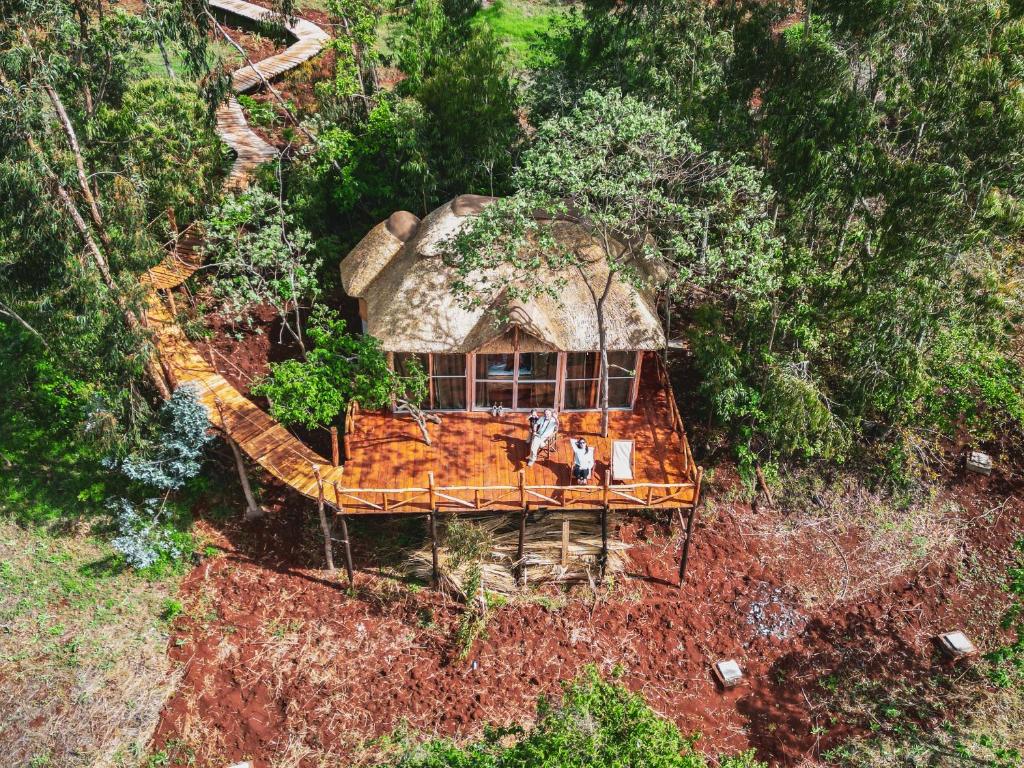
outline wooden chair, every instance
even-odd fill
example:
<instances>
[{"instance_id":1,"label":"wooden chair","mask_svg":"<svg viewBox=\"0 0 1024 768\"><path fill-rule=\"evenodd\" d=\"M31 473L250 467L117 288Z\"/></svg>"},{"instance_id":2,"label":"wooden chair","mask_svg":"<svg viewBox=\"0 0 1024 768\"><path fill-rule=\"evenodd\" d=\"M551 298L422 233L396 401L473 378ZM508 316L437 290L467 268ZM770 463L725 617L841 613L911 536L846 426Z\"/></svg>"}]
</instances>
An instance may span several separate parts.
<instances>
[{"instance_id":1,"label":"wooden chair","mask_svg":"<svg viewBox=\"0 0 1024 768\"><path fill-rule=\"evenodd\" d=\"M633 440L613 440L611 448L611 482L617 482L631 481L635 478L633 469L635 445Z\"/></svg>"}]
</instances>

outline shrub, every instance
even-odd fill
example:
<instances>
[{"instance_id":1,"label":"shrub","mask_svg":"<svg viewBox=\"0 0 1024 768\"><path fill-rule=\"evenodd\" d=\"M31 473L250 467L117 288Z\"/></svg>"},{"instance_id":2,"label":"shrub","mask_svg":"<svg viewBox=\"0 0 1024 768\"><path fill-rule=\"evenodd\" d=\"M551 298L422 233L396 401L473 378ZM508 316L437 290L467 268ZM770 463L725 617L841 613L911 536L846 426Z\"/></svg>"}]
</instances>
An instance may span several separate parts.
<instances>
[{"instance_id":1,"label":"shrub","mask_svg":"<svg viewBox=\"0 0 1024 768\"><path fill-rule=\"evenodd\" d=\"M177 490L183 487L186 481L198 474L203 450L212 437L208 432L208 411L200 400L195 385L187 384L177 389L161 411L162 424L157 437L145 449L122 460L119 469L129 480L145 484L164 491Z\"/></svg>"},{"instance_id":2,"label":"shrub","mask_svg":"<svg viewBox=\"0 0 1024 768\"><path fill-rule=\"evenodd\" d=\"M708 768L708 760L694 748L699 735L683 736L672 722L660 717L641 698L617 682L604 680L594 667L589 667L578 679L564 684L562 701L557 706L542 696L538 706L538 723L527 733L518 728L486 729L482 740L462 748L446 740L436 740L413 748L398 762L399 768L591 768L634 766L638 768ZM718 763L722 768L766 768L750 751L736 755L720 757ZM512 746L501 746L511 735L520 737Z\"/></svg>"},{"instance_id":3,"label":"shrub","mask_svg":"<svg viewBox=\"0 0 1024 768\"><path fill-rule=\"evenodd\" d=\"M138 570L150 569L160 563L180 560L190 549L190 540L188 534L177 530L170 518L171 513L161 499L151 498L139 503L122 498L108 500L108 507L113 514L119 535L112 540L111 545L123 555L127 564Z\"/></svg>"}]
</instances>

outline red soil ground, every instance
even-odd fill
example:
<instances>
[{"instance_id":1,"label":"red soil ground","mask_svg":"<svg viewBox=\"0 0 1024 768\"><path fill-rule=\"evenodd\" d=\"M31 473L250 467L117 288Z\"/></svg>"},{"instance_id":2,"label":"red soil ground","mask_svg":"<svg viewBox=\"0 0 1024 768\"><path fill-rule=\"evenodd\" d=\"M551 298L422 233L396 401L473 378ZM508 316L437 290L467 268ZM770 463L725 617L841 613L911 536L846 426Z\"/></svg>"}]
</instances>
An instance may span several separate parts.
<instances>
[{"instance_id":1,"label":"red soil ground","mask_svg":"<svg viewBox=\"0 0 1024 768\"><path fill-rule=\"evenodd\" d=\"M355 594L321 570L323 553L310 505L269 487L265 497L274 514L254 524L203 521L199 526L223 554L204 560L186 579L183 590L186 611L175 624L168 653L184 668L181 683L163 711L153 748L192 746L199 766L253 759L259 768L287 755L303 766L330 752L349 765L370 760L365 741L405 727L424 734L472 738L488 723L530 722L539 694L556 694L559 684L592 663L605 672L621 665L624 683L686 731L702 732L701 748L709 753L755 747L762 758L789 766L858 732L859 724L823 720L820 679L831 673L843 681L855 673L883 680L914 680L942 669L931 639L936 633L963 626L984 647L993 644L1006 600L997 582L1010 562L1010 544L1022 529L1022 485L959 474L946 491L959 502L963 540L928 565L855 594L833 577L833 597L809 608L797 598L834 566L859 581L856 535L825 543L810 527L783 547L766 531L781 526L780 513L723 500L733 482L721 472L698 525L687 582L680 590L674 582L681 536L666 524L637 516L623 520L617 533L632 544L630 574L597 597L584 587L544 602L508 605L493 612L484 637L462 661L451 641L460 606L428 590L414 590L379 574L396 557L397 543L421 543L423 531L419 521L362 519L351 523L357 571ZM725 656L738 659L748 682L724 694L712 682L710 663ZM811 732L825 721L827 734Z\"/></svg>"}]
</instances>

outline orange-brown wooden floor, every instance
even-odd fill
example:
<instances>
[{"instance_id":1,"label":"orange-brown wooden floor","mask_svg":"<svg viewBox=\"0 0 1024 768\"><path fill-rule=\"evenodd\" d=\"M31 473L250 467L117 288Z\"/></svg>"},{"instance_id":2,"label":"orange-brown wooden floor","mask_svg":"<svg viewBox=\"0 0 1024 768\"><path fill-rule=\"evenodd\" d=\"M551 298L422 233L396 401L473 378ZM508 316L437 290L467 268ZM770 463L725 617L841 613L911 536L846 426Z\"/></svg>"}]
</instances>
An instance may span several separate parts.
<instances>
[{"instance_id":1,"label":"orange-brown wooden floor","mask_svg":"<svg viewBox=\"0 0 1024 768\"><path fill-rule=\"evenodd\" d=\"M601 490L608 467L612 439L635 440L634 479L625 492L615 492L622 484L613 484L609 506L645 506L627 499L631 496L646 502L649 492L654 498L671 497L651 506L682 507L694 502L697 471L692 463L683 431L673 431L668 392L660 385L656 368L647 365L634 411L611 411L609 438L600 437L601 412L559 413L560 432L555 450L528 468L527 413L507 413L495 419L490 412L459 412L442 414L442 425L427 424L433 445L424 444L418 428L409 416L380 412L360 412L349 440L349 451L340 482L341 488L366 489L428 488L428 473L433 472L435 487L496 486L517 487L520 468L525 468L525 483L527 487L569 486L572 457L569 437L583 436L595 448L596 470L590 484L591 507L602 504ZM384 493L354 493L339 499L342 505L352 511L368 511L365 502L383 507ZM521 493L508 491L503 494L483 493L481 498L498 500L488 508L506 510L521 507ZM449 493L464 503L441 499L437 507L469 511L467 501L477 506L472 489ZM559 506L545 503L544 495L561 504L567 496L562 490L540 490L529 495L530 507ZM406 507L428 508L425 494L391 497L391 508L406 499ZM648 488L644 484L686 485L690 487ZM583 506L585 499L578 497L574 504Z\"/></svg>"}]
</instances>

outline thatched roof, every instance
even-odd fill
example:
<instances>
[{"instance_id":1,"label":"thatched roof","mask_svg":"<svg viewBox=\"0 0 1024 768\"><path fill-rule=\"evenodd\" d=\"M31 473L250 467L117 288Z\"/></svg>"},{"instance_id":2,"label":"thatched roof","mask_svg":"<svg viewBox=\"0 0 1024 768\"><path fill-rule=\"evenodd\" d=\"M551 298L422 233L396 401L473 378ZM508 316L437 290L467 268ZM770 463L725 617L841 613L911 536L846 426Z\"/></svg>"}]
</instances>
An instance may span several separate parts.
<instances>
[{"instance_id":1,"label":"thatched roof","mask_svg":"<svg viewBox=\"0 0 1024 768\"><path fill-rule=\"evenodd\" d=\"M467 311L449 289L456 275L442 259L444 244L493 198L463 195L431 212L421 222L408 212L399 212L375 226L341 263L341 277L346 293L366 301L368 332L381 340L386 351L440 352L509 351L515 338L521 350L593 351L599 349L596 311L587 283L602 287L609 271L600 249L578 224L563 220L554 222L555 236L583 257L584 266L561 276L567 280L556 298L544 295L510 306L500 295L488 306ZM652 295L616 278L605 306L609 350L642 350L663 348L665 340ZM555 282L557 276L540 272L535 279Z\"/></svg>"}]
</instances>

